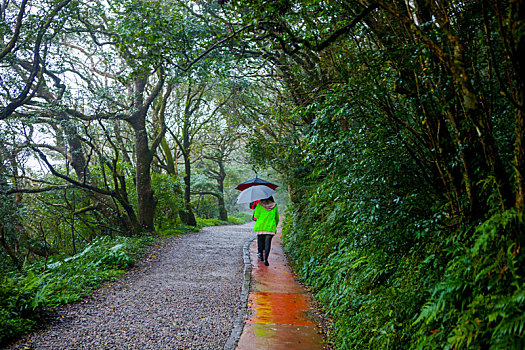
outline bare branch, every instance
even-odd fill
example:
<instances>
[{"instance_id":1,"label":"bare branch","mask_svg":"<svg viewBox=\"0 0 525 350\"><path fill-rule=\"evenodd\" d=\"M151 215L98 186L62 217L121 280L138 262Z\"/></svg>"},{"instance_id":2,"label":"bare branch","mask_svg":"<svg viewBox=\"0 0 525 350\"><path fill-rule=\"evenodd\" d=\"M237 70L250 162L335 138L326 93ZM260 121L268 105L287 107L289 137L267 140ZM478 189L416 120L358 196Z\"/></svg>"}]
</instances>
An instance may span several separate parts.
<instances>
[{"instance_id":1,"label":"bare branch","mask_svg":"<svg viewBox=\"0 0 525 350\"><path fill-rule=\"evenodd\" d=\"M49 162L47 158L44 153L37 148L31 147L39 156L42 160L47 166L53 175L62 179L76 186L77 187L89 190L100 194L113 196L115 194L111 191L109 191L98 188L85 183L81 183L69 177L58 172Z\"/></svg>"},{"instance_id":2,"label":"bare branch","mask_svg":"<svg viewBox=\"0 0 525 350\"><path fill-rule=\"evenodd\" d=\"M56 186L47 187L39 188L17 188L5 191L0 192L1 193L5 195L15 194L20 193L40 193L52 191L76 188L76 186L72 185L58 185Z\"/></svg>"}]
</instances>

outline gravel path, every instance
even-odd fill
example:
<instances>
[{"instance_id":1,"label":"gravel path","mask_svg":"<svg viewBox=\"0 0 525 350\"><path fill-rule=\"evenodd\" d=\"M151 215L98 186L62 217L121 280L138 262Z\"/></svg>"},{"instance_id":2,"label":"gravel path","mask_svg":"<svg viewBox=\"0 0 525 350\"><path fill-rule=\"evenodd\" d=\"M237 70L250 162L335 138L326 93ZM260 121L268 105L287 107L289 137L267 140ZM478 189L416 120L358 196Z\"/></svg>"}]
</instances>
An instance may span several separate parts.
<instances>
[{"instance_id":1,"label":"gravel path","mask_svg":"<svg viewBox=\"0 0 525 350\"><path fill-rule=\"evenodd\" d=\"M206 227L201 232L163 239L151 251L148 256L137 263L133 269L122 278L105 285L82 302L58 308L51 316L49 326L13 345L10 349L222 349L231 333L238 310L242 309L241 290L243 282L243 244L254 236L252 223L240 226Z\"/></svg>"}]
</instances>

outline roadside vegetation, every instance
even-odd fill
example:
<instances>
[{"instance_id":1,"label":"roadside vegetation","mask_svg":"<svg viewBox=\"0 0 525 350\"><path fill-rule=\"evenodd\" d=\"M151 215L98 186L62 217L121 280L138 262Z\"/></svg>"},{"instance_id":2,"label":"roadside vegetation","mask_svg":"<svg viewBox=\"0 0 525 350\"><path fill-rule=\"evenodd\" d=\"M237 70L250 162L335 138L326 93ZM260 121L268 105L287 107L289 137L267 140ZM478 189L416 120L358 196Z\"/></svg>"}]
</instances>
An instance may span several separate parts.
<instances>
[{"instance_id":1,"label":"roadside vegetation","mask_svg":"<svg viewBox=\"0 0 525 350\"><path fill-rule=\"evenodd\" d=\"M286 213L284 235L287 251L300 278L308 284L333 320L332 341L339 349L522 349L525 345L525 277L523 247L525 236L524 215L525 185L524 72L520 57L525 41L523 2L487 1L362 1L274 2L249 1L242 4L252 10L243 24L256 20L259 28L253 35L264 48L280 79L272 80L274 87L281 83L279 93L268 100L267 114L257 122L260 132L251 136L248 145L253 159L263 166L273 167L286 177L291 202ZM247 91L245 100L257 100L258 90Z\"/></svg>"},{"instance_id":2,"label":"roadside vegetation","mask_svg":"<svg viewBox=\"0 0 525 350\"><path fill-rule=\"evenodd\" d=\"M0 338L1 344L5 344L28 332L36 330L45 310L64 304L78 301L89 294L92 289L98 286L103 282L122 275L127 267L132 265L142 249L144 245L152 242L152 237L135 238L125 237L119 237L113 238L106 236L94 240L79 253L72 256L52 256L45 260L27 265L21 270L7 274L2 274L0 288Z\"/></svg>"}]
</instances>

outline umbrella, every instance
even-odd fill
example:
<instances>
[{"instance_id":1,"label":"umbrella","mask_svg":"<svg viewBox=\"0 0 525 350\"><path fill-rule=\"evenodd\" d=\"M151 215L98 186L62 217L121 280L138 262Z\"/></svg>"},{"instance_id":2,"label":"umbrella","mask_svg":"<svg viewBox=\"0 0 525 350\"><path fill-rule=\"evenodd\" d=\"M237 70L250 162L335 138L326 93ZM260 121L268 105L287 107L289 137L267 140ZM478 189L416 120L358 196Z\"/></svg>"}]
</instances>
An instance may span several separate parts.
<instances>
[{"instance_id":1,"label":"umbrella","mask_svg":"<svg viewBox=\"0 0 525 350\"><path fill-rule=\"evenodd\" d=\"M251 179L240 184L235 188L241 191L253 186L262 185L264 185L274 190L279 186L277 185L269 182L265 180L261 179L256 176L255 178Z\"/></svg>"},{"instance_id":2,"label":"umbrella","mask_svg":"<svg viewBox=\"0 0 525 350\"><path fill-rule=\"evenodd\" d=\"M239 195L237 199L237 204L244 203L249 203L258 200L267 198L271 196L276 193L276 191L264 185L257 185L248 188L242 191Z\"/></svg>"}]
</instances>

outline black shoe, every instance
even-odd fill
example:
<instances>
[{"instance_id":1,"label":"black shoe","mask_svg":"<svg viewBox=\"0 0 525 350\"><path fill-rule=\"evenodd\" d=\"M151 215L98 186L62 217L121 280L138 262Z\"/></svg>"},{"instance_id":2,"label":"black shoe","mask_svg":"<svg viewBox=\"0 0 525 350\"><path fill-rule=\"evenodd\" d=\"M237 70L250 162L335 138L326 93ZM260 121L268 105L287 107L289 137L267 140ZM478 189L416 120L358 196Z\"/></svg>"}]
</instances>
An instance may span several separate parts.
<instances>
[{"instance_id":1,"label":"black shoe","mask_svg":"<svg viewBox=\"0 0 525 350\"><path fill-rule=\"evenodd\" d=\"M258 253L258 256L259 260L264 261L262 253Z\"/></svg>"},{"instance_id":2,"label":"black shoe","mask_svg":"<svg viewBox=\"0 0 525 350\"><path fill-rule=\"evenodd\" d=\"M265 260L264 263L265 266L269 266L268 260Z\"/></svg>"}]
</instances>

